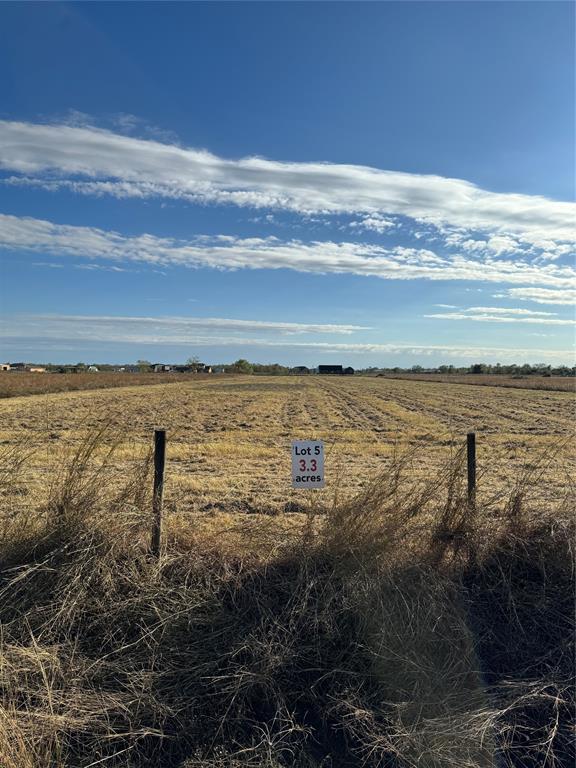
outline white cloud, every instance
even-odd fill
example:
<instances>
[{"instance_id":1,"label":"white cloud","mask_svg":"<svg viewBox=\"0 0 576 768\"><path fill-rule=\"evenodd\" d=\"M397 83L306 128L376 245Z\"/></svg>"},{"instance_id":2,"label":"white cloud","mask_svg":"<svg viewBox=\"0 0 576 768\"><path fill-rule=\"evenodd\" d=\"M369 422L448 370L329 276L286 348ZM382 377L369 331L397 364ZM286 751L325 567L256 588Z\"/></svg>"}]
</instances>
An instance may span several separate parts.
<instances>
[{"instance_id":1,"label":"white cloud","mask_svg":"<svg viewBox=\"0 0 576 768\"><path fill-rule=\"evenodd\" d=\"M190 240L157 237L149 234L130 237L102 229L55 224L48 221L0 214L0 246L11 250L65 256L105 259L121 262L142 262L158 266L168 265L230 269L290 269L302 272L364 275L388 279L461 280L572 289L576 280L576 272L572 267L553 264L533 264L502 259L481 261L460 255L442 257L429 250L400 247L386 248L379 245L348 242L281 240L275 237L259 238L240 238L233 236L198 236Z\"/></svg>"},{"instance_id":2,"label":"white cloud","mask_svg":"<svg viewBox=\"0 0 576 768\"><path fill-rule=\"evenodd\" d=\"M487 241L470 239L465 240L453 235L445 239L449 245L454 245L468 253L484 253L487 249Z\"/></svg>"},{"instance_id":3,"label":"white cloud","mask_svg":"<svg viewBox=\"0 0 576 768\"><path fill-rule=\"evenodd\" d=\"M518 251L519 245L517 240L509 236L492 236L487 242L487 248L497 256L499 256L505 253L513 253Z\"/></svg>"},{"instance_id":4,"label":"white cloud","mask_svg":"<svg viewBox=\"0 0 576 768\"><path fill-rule=\"evenodd\" d=\"M197 326L203 333L198 334L190 322L191 318L123 318L102 316L21 315L5 317L1 327L7 347L16 345L19 349L33 341L36 349L50 342L51 348L84 349L88 343L116 343L158 345L163 347L183 345L201 347L232 347L244 350L271 349L290 349L325 354L329 353L387 355L402 354L420 357L446 357L472 361L485 360L520 362L547 360L563 363L573 360L573 352L569 350L506 348L395 343L346 343L319 341L299 341L230 335L222 336L208 331L220 331L227 327L231 330L278 331L277 326L296 325L261 321L242 321L223 319L200 319L213 325ZM243 322L251 323L250 329L237 324ZM215 325L214 320L230 325Z\"/></svg>"},{"instance_id":5,"label":"white cloud","mask_svg":"<svg viewBox=\"0 0 576 768\"><path fill-rule=\"evenodd\" d=\"M393 219L387 218L378 214L373 214L365 217L357 221L354 221L349 224L349 228L358 230L373 231L382 234L397 227L397 223Z\"/></svg>"},{"instance_id":6,"label":"white cloud","mask_svg":"<svg viewBox=\"0 0 576 768\"><path fill-rule=\"evenodd\" d=\"M519 240L508 235L496 235L491 237L487 240L465 239L461 233L456 232L450 234L445 238L445 242L449 245L458 247L468 253L472 253L493 255L497 257L507 253L514 254L524 250Z\"/></svg>"},{"instance_id":7,"label":"white cloud","mask_svg":"<svg viewBox=\"0 0 576 768\"><path fill-rule=\"evenodd\" d=\"M556 317L557 313L535 311L519 308L470 307L462 309L456 312L438 313L424 315L424 317L446 320L465 320L481 322L515 323L561 325L576 325L576 319L567 319Z\"/></svg>"},{"instance_id":8,"label":"white cloud","mask_svg":"<svg viewBox=\"0 0 576 768\"><path fill-rule=\"evenodd\" d=\"M93 271L107 271L119 273L125 273L129 272L133 273L135 270L130 270L116 266L110 266L92 263L88 263L84 264L75 264L71 265L76 269L79 269Z\"/></svg>"},{"instance_id":9,"label":"white cloud","mask_svg":"<svg viewBox=\"0 0 576 768\"><path fill-rule=\"evenodd\" d=\"M557 289L521 287L508 289L505 294L495 294L495 298L511 298L535 302L535 303L551 305L569 305L574 306L576 303L576 288Z\"/></svg>"},{"instance_id":10,"label":"white cloud","mask_svg":"<svg viewBox=\"0 0 576 768\"><path fill-rule=\"evenodd\" d=\"M102 340L110 340L110 334L120 334L124 340L139 338L142 333L149 334L159 338L176 338L183 340L192 337L200 330L204 332L221 331L244 332L264 332L284 335L301 334L326 334L349 335L358 331L373 330L369 327L346 324L301 323L227 318L201 317L160 317L45 315L20 315L13 321L19 333L25 333L27 329L38 335L58 336L64 334L82 337L89 334Z\"/></svg>"},{"instance_id":11,"label":"white cloud","mask_svg":"<svg viewBox=\"0 0 576 768\"><path fill-rule=\"evenodd\" d=\"M538 311L522 308L489 307L471 307L463 311L474 313L485 313L510 315L533 316L556 316L558 313L542 311Z\"/></svg>"},{"instance_id":12,"label":"white cloud","mask_svg":"<svg viewBox=\"0 0 576 768\"><path fill-rule=\"evenodd\" d=\"M508 252L506 237L529 243L545 241L553 244L573 242L575 205L538 196L488 192L464 180L383 170L365 166L311 162L282 162L255 157L232 160L224 159L204 150L188 149L173 144L135 138L84 125L55 125L0 121L0 168L32 176L28 182L57 186L65 183L80 193L144 197L155 196L243 206L276 208L304 213L363 213L369 215L400 215L437 225L487 232L496 253Z\"/></svg>"}]
</instances>

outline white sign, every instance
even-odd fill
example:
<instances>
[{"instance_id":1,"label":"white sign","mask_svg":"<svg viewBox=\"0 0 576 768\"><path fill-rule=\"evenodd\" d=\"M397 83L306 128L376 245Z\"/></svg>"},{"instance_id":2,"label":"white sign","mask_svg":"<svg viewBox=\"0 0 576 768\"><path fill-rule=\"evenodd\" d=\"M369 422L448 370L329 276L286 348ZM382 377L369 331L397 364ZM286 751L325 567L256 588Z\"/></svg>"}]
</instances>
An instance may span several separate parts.
<instances>
[{"instance_id":1,"label":"white sign","mask_svg":"<svg viewBox=\"0 0 576 768\"><path fill-rule=\"evenodd\" d=\"M322 441L292 441L292 486L295 488L320 488L324 487L324 446Z\"/></svg>"}]
</instances>

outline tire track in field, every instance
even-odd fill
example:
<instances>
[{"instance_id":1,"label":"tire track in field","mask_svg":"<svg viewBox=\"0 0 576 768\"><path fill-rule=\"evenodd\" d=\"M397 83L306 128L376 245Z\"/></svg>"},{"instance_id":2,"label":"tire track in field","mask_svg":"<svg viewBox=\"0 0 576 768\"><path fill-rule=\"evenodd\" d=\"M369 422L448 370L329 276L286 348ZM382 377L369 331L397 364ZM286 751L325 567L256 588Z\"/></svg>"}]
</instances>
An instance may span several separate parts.
<instances>
[{"instance_id":1,"label":"tire track in field","mask_svg":"<svg viewBox=\"0 0 576 768\"><path fill-rule=\"evenodd\" d=\"M450 408L454 403L447 404L445 408L440 405L433 404L430 400L421 400L410 394L394 392L391 400L412 416L407 421L411 421L416 425L419 419L426 420L431 427L443 431L449 431L456 425L463 426L470 423L470 416L468 412L466 415L455 414ZM379 395L383 401L389 400L384 395ZM425 422L420 424L423 429L427 426Z\"/></svg>"},{"instance_id":2,"label":"tire track in field","mask_svg":"<svg viewBox=\"0 0 576 768\"><path fill-rule=\"evenodd\" d=\"M542 410L542 403L536 403L509 390L498 392L488 390L480 392L454 392L452 397L446 399L446 405L443 397L438 393L412 392L398 395L398 400L405 403L407 398L418 407L435 415L442 421L468 428L475 425L484 431L491 432L510 432L515 433L527 431L545 434L556 433L565 434L569 416L568 409L564 417L559 413L560 409L554 409L552 413Z\"/></svg>"},{"instance_id":3,"label":"tire track in field","mask_svg":"<svg viewBox=\"0 0 576 768\"><path fill-rule=\"evenodd\" d=\"M427 425L434 429L446 430L450 431L456 428L468 429L471 425L484 421L486 417L486 409L482 406L478 407L476 397L472 403L459 400L452 391L446 396L446 400L427 390L421 391L416 390L410 381L411 387L394 387L392 391L380 392L378 396L385 402L391 394L393 400L408 412L413 413L416 421L418 414L424 419L429 421L433 419L435 423ZM427 424L423 423L423 429Z\"/></svg>"},{"instance_id":4,"label":"tire track in field","mask_svg":"<svg viewBox=\"0 0 576 768\"><path fill-rule=\"evenodd\" d=\"M436 419L431 419L430 414L416 404L410 401L401 402L396 393L379 391L374 387L365 385L366 379L355 381L356 386L357 398L361 403L361 408L373 424L373 429L377 432L392 434L416 432L426 433L432 430L444 430L443 424ZM354 397L353 392L348 392L349 397Z\"/></svg>"},{"instance_id":5,"label":"tire track in field","mask_svg":"<svg viewBox=\"0 0 576 768\"><path fill-rule=\"evenodd\" d=\"M327 395L326 390L315 376L309 383L310 398L309 403L309 407L312 412L315 425L319 431L333 433L342 428L342 415L338 410L333 407L331 399Z\"/></svg>"},{"instance_id":6,"label":"tire track in field","mask_svg":"<svg viewBox=\"0 0 576 768\"><path fill-rule=\"evenodd\" d=\"M314 430L319 426L317 413L310 408L311 389L308 385L297 381L288 394L282 409L282 414L279 421L283 424L285 435L291 434L295 431Z\"/></svg>"},{"instance_id":7,"label":"tire track in field","mask_svg":"<svg viewBox=\"0 0 576 768\"><path fill-rule=\"evenodd\" d=\"M440 398L440 387L435 387L436 391L431 398L430 383L424 389L410 381L407 387L394 387L398 400L408 407L420 408L425 412L438 414L444 430L453 438L471 429L486 435L487 439L482 443L491 458L489 464L496 459L506 470L500 479L503 484L513 468L518 473L530 456L540 457L546 455L555 443L564 454L563 462L567 466L573 466L574 451L570 452L566 443L573 431L572 405L573 399L571 395L557 397L556 393L548 394L527 392L519 390L496 391L492 388L481 388L450 385L451 398L443 410L437 406L445 403ZM551 471L549 477L550 488L559 488L555 472Z\"/></svg>"},{"instance_id":8,"label":"tire track in field","mask_svg":"<svg viewBox=\"0 0 576 768\"><path fill-rule=\"evenodd\" d=\"M347 391L340 388L341 382L333 382L332 387L329 382L318 381L317 385L323 391L327 401L334 403L333 410L341 414L345 424L344 429L355 429L370 432L375 440L382 427L382 414L375 410L364 400ZM357 404L360 398L361 405Z\"/></svg>"},{"instance_id":9,"label":"tire track in field","mask_svg":"<svg viewBox=\"0 0 576 768\"><path fill-rule=\"evenodd\" d=\"M391 431L402 432L408 430L423 431L438 430L442 431L445 425L433 413L410 400L402 399L395 393L386 393L371 391L371 396L378 404L374 408L388 424L393 423L395 428Z\"/></svg>"}]
</instances>

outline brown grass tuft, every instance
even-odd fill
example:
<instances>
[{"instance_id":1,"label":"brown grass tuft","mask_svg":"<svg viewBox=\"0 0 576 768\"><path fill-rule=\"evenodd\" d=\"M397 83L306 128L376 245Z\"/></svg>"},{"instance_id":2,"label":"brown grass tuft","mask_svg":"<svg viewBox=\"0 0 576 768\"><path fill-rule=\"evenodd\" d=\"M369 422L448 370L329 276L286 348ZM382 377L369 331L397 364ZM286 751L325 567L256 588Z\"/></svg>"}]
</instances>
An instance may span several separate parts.
<instances>
[{"instance_id":1,"label":"brown grass tuft","mask_svg":"<svg viewBox=\"0 0 576 768\"><path fill-rule=\"evenodd\" d=\"M149 510L149 457L142 458L129 482L114 475L114 438L100 430L63 458L60 474L33 525L18 527L8 494L1 509L14 523L3 526L0 590L0 763L3 768L88 768L92 766L143 768L327 768L529 768L572 765L574 551L570 519L538 516L526 488L511 489L526 501L484 500L471 511L462 482L462 455L458 452L432 476L414 479L411 453L399 453L360 495L310 507L293 525L269 514L250 524L218 517L187 536L181 514L167 516L167 549L158 561L148 556Z\"/></svg>"}]
</instances>

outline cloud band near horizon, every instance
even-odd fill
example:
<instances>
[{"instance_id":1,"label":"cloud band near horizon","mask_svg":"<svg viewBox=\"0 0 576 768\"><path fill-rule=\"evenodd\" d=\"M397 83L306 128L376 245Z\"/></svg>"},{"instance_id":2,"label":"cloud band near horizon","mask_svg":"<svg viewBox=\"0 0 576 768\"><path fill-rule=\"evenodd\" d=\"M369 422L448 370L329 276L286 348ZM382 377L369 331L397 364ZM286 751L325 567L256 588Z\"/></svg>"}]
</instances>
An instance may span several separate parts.
<instances>
[{"instance_id":1,"label":"cloud band near horizon","mask_svg":"<svg viewBox=\"0 0 576 768\"><path fill-rule=\"evenodd\" d=\"M429 356L440 355L450 358L517 362L521 363L546 361L574 365L574 350L501 348L469 345L434 345L402 343L358 343L323 341L298 341L275 338L263 338L234 335L222 336L217 334L223 329L230 330L272 331L283 336L285 326L295 324L215 318L128 317L28 314L7 316L1 328L6 347L13 345L19 349L24 348L27 340L33 340L36 349L47 343L54 349L69 348L65 345L81 343L84 350L87 344L103 343L108 344L147 345L239 348L245 356L247 350L271 349L346 354L405 354L417 356ZM313 325L305 327L314 329L319 326Z\"/></svg>"}]
</instances>

